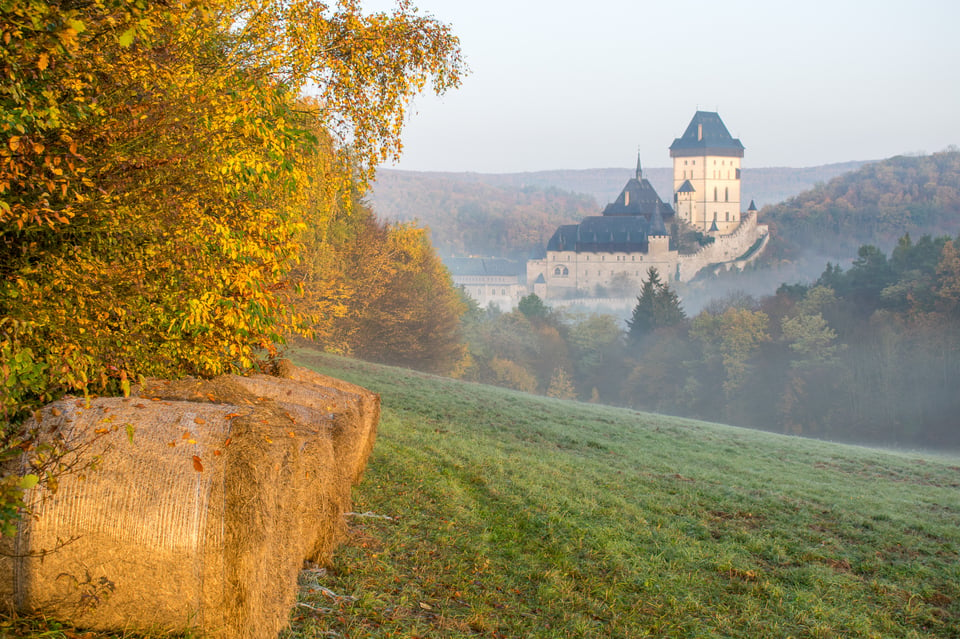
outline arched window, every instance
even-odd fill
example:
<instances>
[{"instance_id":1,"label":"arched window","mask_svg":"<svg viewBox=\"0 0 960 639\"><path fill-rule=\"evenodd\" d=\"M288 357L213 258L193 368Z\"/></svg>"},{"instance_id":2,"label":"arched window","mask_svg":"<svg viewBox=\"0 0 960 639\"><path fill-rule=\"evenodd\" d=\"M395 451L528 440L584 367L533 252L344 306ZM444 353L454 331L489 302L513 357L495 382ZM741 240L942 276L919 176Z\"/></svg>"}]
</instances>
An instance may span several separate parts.
<instances>
[{"instance_id":1,"label":"arched window","mask_svg":"<svg viewBox=\"0 0 960 639\"><path fill-rule=\"evenodd\" d=\"M556 276L560 276L562 272L560 267L556 267L554 270L554 275Z\"/></svg>"}]
</instances>

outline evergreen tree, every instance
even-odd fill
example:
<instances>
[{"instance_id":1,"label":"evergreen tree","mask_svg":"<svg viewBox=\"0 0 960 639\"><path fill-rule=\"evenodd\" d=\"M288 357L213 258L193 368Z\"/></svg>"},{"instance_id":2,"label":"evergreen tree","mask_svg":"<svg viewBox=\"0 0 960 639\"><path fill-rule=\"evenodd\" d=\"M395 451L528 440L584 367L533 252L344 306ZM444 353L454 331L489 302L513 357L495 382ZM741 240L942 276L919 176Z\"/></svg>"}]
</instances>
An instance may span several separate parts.
<instances>
[{"instance_id":1,"label":"evergreen tree","mask_svg":"<svg viewBox=\"0 0 960 639\"><path fill-rule=\"evenodd\" d=\"M520 300L518 304L518 309L527 319L532 321L537 319L544 320L550 316L551 312L550 308L544 303L540 297L535 294L531 293Z\"/></svg>"},{"instance_id":2,"label":"evergreen tree","mask_svg":"<svg viewBox=\"0 0 960 639\"><path fill-rule=\"evenodd\" d=\"M661 281L658 271L655 267L650 267L647 279L644 283L632 313L631 319L627 320L628 332L628 337L631 342L638 343L647 335L657 329L681 324L686 318L678 296L670 287Z\"/></svg>"}]
</instances>

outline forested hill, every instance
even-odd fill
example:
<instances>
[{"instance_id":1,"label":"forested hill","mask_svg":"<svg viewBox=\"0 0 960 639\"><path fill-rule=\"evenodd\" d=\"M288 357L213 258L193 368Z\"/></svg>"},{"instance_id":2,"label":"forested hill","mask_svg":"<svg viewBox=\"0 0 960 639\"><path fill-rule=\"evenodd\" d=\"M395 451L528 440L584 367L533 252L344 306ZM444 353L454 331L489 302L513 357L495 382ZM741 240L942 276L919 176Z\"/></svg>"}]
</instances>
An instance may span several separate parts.
<instances>
[{"instance_id":1,"label":"forested hill","mask_svg":"<svg viewBox=\"0 0 960 639\"><path fill-rule=\"evenodd\" d=\"M432 243L442 253L453 255L488 255L525 259L543 250L546 242L559 225L578 221L585 216L597 214L598 207L594 197L550 187L497 184L487 183L474 174L421 173L385 170L379 172L373 192L369 198L375 212L386 220L416 220L419 225L430 227Z\"/></svg>"},{"instance_id":2,"label":"forested hill","mask_svg":"<svg viewBox=\"0 0 960 639\"><path fill-rule=\"evenodd\" d=\"M449 254L475 254L525 258L541 250L558 225L575 222L588 215L597 215L605 204L614 200L634 172L632 168L583 169L501 174L418 172L380 169L369 199L378 215L389 220L416 220L431 228L433 242L440 251ZM848 162L805 168L747 168L743 172L744 209L751 198L759 206L776 203L861 166L865 162ZM670 200L672 191L672 170L668 168L649 168L643 172L666 202Z\"/></svg>"},{"instance_id":3,"label":"forested hill","mask_svg":"<svg viewBox=\"0 0 960 639\"><path fill-rule=\"evenodd\" d=\"M842 175L779 204L762 209L762 219L774 227L777 247L788 255L798 255L809 250L828 257L846 258L855 254L858 246L868 244L888 249L904 234L955 235L960 229L960 151L953 150L922 156L899 156L862 166L858 170Z\"/></svg>"}]
</instances>

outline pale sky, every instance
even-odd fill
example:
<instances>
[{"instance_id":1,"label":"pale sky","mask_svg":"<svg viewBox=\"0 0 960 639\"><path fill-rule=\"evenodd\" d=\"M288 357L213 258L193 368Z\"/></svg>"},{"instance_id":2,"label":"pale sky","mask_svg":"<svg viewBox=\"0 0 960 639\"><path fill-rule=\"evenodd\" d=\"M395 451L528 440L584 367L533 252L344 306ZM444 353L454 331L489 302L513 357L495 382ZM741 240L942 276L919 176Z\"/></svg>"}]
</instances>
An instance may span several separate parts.
<instances>
[{"instance_id":1,"label":"pale sky","mask_svg":"<svg viewBox=\"0 0 960 639\"><path fill-rule=\"evenodd\" d=\"M415 0L414 5L454 28L471 71L460 88L442 97L418 97L404 133L404 152L400 162L386 167L420 171L465 171L490 173L634 166L638 151L646 167L671 167L668 146L681 135L697 109L719 112L729 131L745 145L744 167L805 166L939 151L960 143L960 1L956 0L714 0ZM363 0L371 11L392 7L390 0Z\"/></svg>"}]
</instances>

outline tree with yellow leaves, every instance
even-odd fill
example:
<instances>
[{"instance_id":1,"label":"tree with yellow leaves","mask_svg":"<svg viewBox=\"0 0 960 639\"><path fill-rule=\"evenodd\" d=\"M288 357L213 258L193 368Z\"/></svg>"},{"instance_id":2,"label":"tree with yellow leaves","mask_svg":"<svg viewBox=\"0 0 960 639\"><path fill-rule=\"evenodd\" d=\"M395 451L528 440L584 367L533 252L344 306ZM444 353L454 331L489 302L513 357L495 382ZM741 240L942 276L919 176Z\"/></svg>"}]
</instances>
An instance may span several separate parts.
<instances>
[{"instance_id":1,"label":"tree with yellow leaves","mask_svg":"<svg viewBox=\"0 0 960 639\"><path fill-rule=\"evenodd\" d=\"M285 334L304 324L290 305L290 272L302 254L307 228L323 230L338 192L366 179L376 164L400 150L400 130L409 100L430 83L438 93L457 85L463 70L457 40L446 26L401 0L393 12L364 16L357 0L170 0L159 4L134 0L79 0L70 3L22 2L0 4L0 384L6 448L30 438L15 428L29 409L64 392L119 391L138 375L210 375L253 368Z\"/></svg>"}]
</instances>

